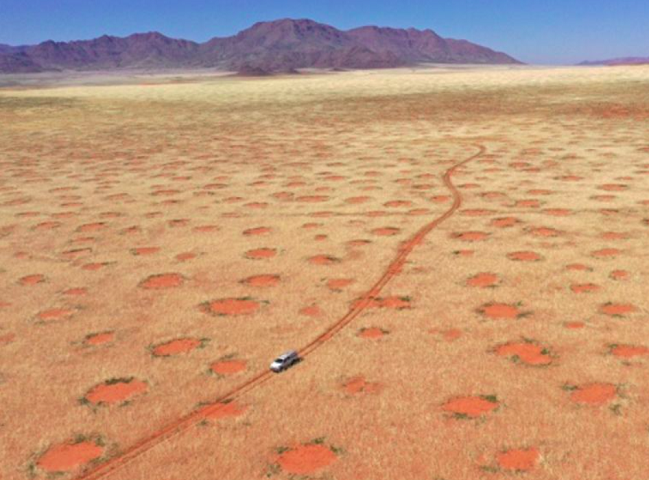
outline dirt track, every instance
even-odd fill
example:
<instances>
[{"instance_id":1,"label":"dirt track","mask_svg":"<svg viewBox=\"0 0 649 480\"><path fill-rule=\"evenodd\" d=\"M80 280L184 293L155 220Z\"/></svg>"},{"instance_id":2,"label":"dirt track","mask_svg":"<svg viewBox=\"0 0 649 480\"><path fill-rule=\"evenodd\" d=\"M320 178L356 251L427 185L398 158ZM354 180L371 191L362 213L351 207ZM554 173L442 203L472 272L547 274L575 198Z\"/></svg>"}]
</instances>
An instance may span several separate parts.
<instances>
[{"instance_id":1,"label":"dirt track","mask_svg":"<svg viewBox=\"0 0 649 480\"><path fill-rule=\"evenodd\" d=\"M344 328L366 309L372 300L380 295L384 287L402 270L403 266L412 250L422 242L431 231L454 214L462 206L462 196L451 180L454 172L485 153L485 146L478 146L479 151L448 169L443 176L444 183L453 196L453 204L444 214L423 226L416 234L401 245L396 257L376 283L352 307L345 315L329 327L311 342L299 349L300 358L305 359ZM136 460L139 456L168 439L182 433L195 426L207 417L216 413L226 404L235 400L276 376L268 369L259 372L244 383L213 401L213 405L196 411L171 423L161 430L155 431L139 442L95 468L78 477L79 480L91 480L105 478L128 463Z\"/></svg>"}]
</instances>

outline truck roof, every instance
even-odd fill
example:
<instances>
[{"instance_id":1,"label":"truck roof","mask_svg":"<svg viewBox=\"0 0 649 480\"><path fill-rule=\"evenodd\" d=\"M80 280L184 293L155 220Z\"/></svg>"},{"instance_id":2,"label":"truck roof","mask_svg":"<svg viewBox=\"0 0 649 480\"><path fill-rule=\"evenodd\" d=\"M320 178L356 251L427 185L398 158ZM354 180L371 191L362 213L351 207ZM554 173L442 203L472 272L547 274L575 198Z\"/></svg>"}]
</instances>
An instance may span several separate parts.
<instances>
[{"instance_id":1,"label":"truck roof","mask_svg":"<svg viewBox=\"0 0 649 480\"><path fill-rule=\"evenodd\" d=\"M278 357L279 358L288 358L286 357L297 355L297 352L294 350L290 350L286 352L285 352Z\"/></svg>"}]
</instances>

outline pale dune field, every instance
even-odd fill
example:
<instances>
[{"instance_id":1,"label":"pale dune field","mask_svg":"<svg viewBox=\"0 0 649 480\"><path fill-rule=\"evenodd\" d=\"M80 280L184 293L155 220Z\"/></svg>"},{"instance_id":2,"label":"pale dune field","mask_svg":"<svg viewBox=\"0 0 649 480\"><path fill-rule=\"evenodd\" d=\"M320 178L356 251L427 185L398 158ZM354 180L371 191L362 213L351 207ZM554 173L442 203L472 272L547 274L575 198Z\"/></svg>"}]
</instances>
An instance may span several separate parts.
<instances>
[{"instance_id":1,"label":"pale dune field","mask_svg":"<svg viewBox=\"0 0 649 480\"><path fill-rule=\"evenodd\" d=\"M271 479L368 480L642 480L649 473L649 67L583 68L522 67L369 71L265 78L211 77L141 77L117 84L3 88L0 96L0 479L225 480ZM291 347L307 355L286 373L269 374L269 361Z\"/></svg>"}]
</instances>

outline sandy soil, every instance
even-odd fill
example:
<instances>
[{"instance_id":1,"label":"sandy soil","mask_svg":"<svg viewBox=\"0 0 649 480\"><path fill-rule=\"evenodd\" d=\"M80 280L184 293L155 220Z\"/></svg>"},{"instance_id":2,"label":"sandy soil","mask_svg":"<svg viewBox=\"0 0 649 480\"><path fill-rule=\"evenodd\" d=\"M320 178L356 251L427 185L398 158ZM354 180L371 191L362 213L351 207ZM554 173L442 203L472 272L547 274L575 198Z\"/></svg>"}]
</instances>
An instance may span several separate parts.
<instances>
[{"instance_id":1,"label":"sandy soil","mask_svg":"<svg viewBox=\"0 0 649 480\"><path fill-rule=\"evenodd\" d=\"M644 479L649 468L649 325L647 233L649 228L649 67L612 68L399 70L255 79L200 77L175 82L138 78L125 85L0 89L0 479L34 478L189 479L416 479L459 480L507 478L621 480ZM290 347L309 352L305 360L281 375L266 374L271 358Z\"/></svg>"}]
</instances>

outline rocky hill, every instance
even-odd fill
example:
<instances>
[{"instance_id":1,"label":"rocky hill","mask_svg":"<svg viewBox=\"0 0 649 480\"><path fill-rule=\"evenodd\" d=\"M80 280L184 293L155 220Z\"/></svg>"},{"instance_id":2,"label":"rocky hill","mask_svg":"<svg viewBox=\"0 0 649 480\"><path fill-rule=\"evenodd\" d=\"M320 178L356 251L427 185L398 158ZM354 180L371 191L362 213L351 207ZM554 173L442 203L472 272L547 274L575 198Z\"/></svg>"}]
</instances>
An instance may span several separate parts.
<instances>
[{"instance_id":1,"label":"rocky hill","mask_svg":"<svg viewBox=\"0 0 649 480\"><path fill-rule=\"evenodd\" d=\"M331 26L308 20L285 19L269 22L260 22L232 37L214 38L204 43L170 38L156 32L131 35L123 38L105 35L99 38L85 41L60 42L48 41L32 46L12 47L0 44L0 73L16 73L61 70L208 68L233 71L266 73L289 72L304 68L345 69L389 68L426 63L516 64L521 63L506 54L463 40L446 39L429 30L383 28L371 26L342 31Z\"/></svg>"}]
</instances>

